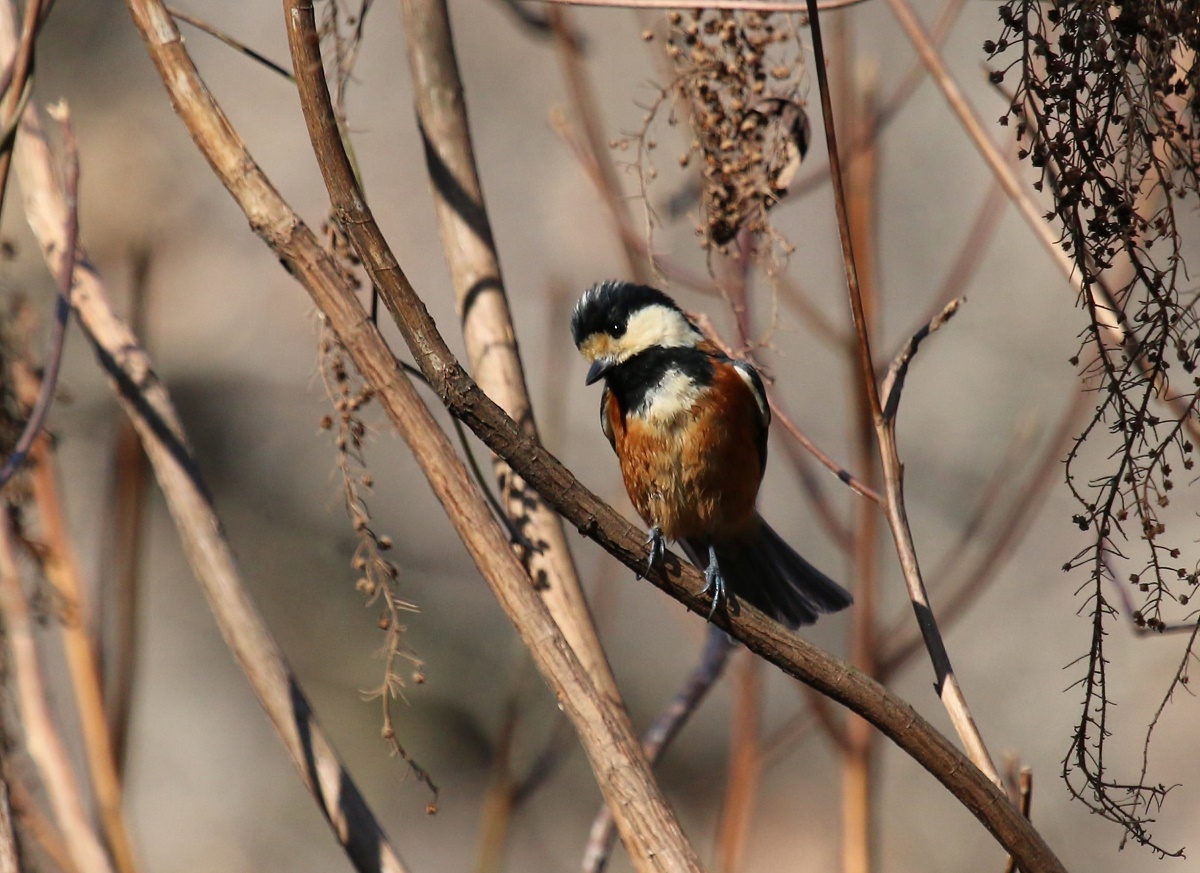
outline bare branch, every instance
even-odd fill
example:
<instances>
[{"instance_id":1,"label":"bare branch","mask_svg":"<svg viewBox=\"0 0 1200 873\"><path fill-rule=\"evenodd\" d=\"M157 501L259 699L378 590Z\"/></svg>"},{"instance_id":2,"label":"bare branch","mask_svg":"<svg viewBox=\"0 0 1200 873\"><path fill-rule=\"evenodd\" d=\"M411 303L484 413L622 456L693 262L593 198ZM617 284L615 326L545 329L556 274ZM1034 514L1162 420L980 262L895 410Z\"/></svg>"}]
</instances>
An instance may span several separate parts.
<instances>
[{"instance_id":1,"label":"bare branch","mask_svg":"<svg viewBox=\"0 0 1200 873\"><path fill-rule=\"evenodd\" d=\"M1030 818L1032 794L1032 770L1028 767L1021 767L1017 777L1017 794L1016 803L1023 817ZM1010 856L1006 861L1004 873L1017 873L1016 861Z\"/></svg>"},{"instance_id":2,"label":"bare branch","mask_svg":"<svg viewBox=\"0 0 1200 873\"><path fill-rule=\"evenodd\" d=\"M707 9L742 11L804 13L805 5L797 0L705 0L703 7ZM670 9L679 8L679 0L535 0L539 2L551 4L634 9ZM817 7L822 10L835 10L857 5L868 0L819 0Z\"/></svg>"},{"instance_id":3,"label":"bare branch","mask_svg":"<svg viewBox=\"0 0 1200 873\"><path fill-rule=\"evenodd\" d=\"M217 39L273 72L294 83L295 78L291 71L273 61L207 21L174 8L168 6L168 11L173 17L190 25Z\"/></svg>"},{"instance_id":4,"label":"bare branch","mask_svg":"<svg viewBox=\"0 0 1200 873\"><path fill-rule=\"evenodd\" d=\"M6 778L0 775L0 873L20 873L20 857L16 843L13 825L13 819L10 801L9 785Z\"/></svg>"},{"instance_id":5,"label":"bare branch","mask_svg":"<svg viewBox=\"0 0 1200 873\"><path fill-rule=\"evenodd\" d=\"M121 782L116 767L114 749L102 698L102 675L97 659L98 648L88 629L95 626L85 598L78 565L66 526L49 439L40 432L40 420L36 429L25 431L42 438L32 441L32 488L46 551L43 563L47 576L70 605L74 618L63 626L63 643L84 741L87 763L106 837L116 867L124 873L136 873L137 867L122 808ZM66 104L60 104L51 110L62 126L66 163L64 190L65 225L56 229L63 243L61 260L54 267L57 278L55 344L57 348L40 384L31 371L18 372L15 381L19 398L34 407L30 422L45 416L57 381L63 338L69 316L73 274L78 261L78 154ZM8 8L0 11L0 31L8 32Z\"/></svg>"},{"instance_id":6,"label":"bare branch","mask_svg":"<svg viewBox=\"0 0 1200 873\"><path fill-rule=\"evenodd\" d=\"M761 782L763 764L761 751L762 701L762 661L743 653L736 665L732 723L728 741L730 749L725 789L717 832L715 870L719 873L736 873L741 868L749 833L754 816L756 796Z\"/></svg>"},{"instance_id":7,"label":"bare branch","mask_svg":"<svg viewBox=\"0 0 1200 873\"><path fill-rule=\"evenodd\" d=\"M938 314L914 333L900 350L889 366L889 370L883 381L881 392L886 399L883 409L884 418L890 421L895 418L909 365L920 345L928 336L935 332L955 314L965 298L959 297L946 304Z\"/></svg>"},{"instance_id":8,"label":"bare branch","mask_svg":"<svg viewBox=\"0 0 1200 873\"><path fill-rule=\"evenodd\" d=\"M78 156L69 123L64 120L64 141L67 146L65 181L67 205L67 224L64 235L70 256L64 260L64 266L56 276L58 294L55 304L54 324L47 361L36 398L25 426L12 452L0 469L0 489L24 462L36 438L40 433L53 401L58 381L70 312L69 298L75 261L78 235L78 205L77 198L79 174ZM0 15L0 27L6 35L11 36L11 21L5 9ZM10 153L5 151L4 160L8 159Z\"/></svg>"}]
</instances>

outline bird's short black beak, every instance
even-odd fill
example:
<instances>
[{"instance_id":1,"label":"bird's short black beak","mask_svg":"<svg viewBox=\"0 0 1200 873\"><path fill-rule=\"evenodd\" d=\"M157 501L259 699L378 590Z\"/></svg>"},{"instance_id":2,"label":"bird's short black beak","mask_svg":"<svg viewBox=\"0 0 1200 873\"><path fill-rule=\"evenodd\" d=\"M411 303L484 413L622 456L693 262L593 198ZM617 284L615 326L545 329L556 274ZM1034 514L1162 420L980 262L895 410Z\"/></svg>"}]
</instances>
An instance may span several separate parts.
<instances>
[{"instance_id":1,"label":"bird's short black beak","mask_svg":"<svg viewBox=\"0 0 1200 873\"><path fill-rule=\"evenodd\" d=\"M612 360L605 358L595 360L589 369L585 380L585 384L589 385L593 384L604 376L615 364Z\"/></svg>"}]
</instances>

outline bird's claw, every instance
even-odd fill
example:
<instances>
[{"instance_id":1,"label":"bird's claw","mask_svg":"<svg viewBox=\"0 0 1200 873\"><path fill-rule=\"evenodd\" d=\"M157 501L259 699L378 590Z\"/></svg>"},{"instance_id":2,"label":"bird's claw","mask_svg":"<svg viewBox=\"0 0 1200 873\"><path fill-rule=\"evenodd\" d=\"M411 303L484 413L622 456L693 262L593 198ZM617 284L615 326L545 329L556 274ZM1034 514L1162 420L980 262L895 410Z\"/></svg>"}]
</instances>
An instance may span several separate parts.
<instances>
[{"instance_id":1,"label":"bird's claw","mask_svg":"<svg viewBox=\"0 0 1200 873\"><path fill-rule=\"evenodd\" d=\"M637 578L641 579L650 574L662 559L665 552L665 539L659 526L655 526L650 529L646 542L650 547L650 551L647 562L645 573L639 573Z\"/></svg>"},{"instance_id":2,"label":"bird's claw","mask_svg":"<svg viewBox=\"0 0 1200 873\"><path fill-rule=\"evenodd\" d=\"M707 620L711 622L720 604L727 601L727 595L726 584L719 566L714 548L710 546L710 561L704 572L705 576L705 586L697 593L702 594L711 594L712 601Z\"/></svg>"}]
</instances>

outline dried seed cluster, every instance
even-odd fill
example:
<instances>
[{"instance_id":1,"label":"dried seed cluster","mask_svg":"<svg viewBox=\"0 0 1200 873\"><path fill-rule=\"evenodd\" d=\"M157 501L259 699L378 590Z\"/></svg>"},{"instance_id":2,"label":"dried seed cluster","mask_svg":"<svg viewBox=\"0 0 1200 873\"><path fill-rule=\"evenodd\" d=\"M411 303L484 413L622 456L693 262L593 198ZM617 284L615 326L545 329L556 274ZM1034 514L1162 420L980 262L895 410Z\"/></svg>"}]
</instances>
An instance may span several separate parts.
<instances>
[{"instance_id":1,"label":"dried seed cluster","mask_svg":"<svg viewBox=\"0 0 1200 873\"><path fill-rule=\"evenodd\" d=\"M347 352L336 335L322 322L319 352L321 375L334 412L321 417L320 428L333 433L338 469L342 479L342 497L358 541L350 563L357 575L356 588L366 596L368 605L382 603L377 624L386 637L381 652L384 662L384 674L381 684L367 692L368 698L379 698L382 709L382 735L392 753L403 759L413 772L434 794L428 810L436 811L437 789L429 776L400 743L394 727L391 703L402 698L407 682L424 683L423 662L405 641L403 615L419 608L399 595L400 567L386 556L393 546L392 537L376 532L366 497L375 484L364 455L369 430L362 413L375 396L372 389L355 370ZM356 268L360 265L343 231L332 223L326 229L329 248L348 279L357 287ZM408 680L399 672L401 662L409 666Z\"/></svg>"},{"instance_id":2,"label":"dried seed cluster","mask_svg":"<svg viewBox=\"0 0 1200 873\"><path fill-rule=\"evenodd\" d=\"M1190 528L1176 545L1166 537L1174 465L1193 470L1200 336L1186 260L1199 254L1194 235L1180 233L1180 205L1200 192L1200 5L1193 0L1057 0L1010 0L999 7L1001 34L982 46L993 58L1015 55L1007 67L991 75L999 85L1015 72L1011 105L999 123L1014 126L1023 146L1020 153L1039 173L1034 188L1050 191L1055 208L1045 217L1060 226L1062 247L1072 256L1085 290L1080 299L1089 319L1074 366L1087 359L1084 374L1097 389L1097 411L1067 459L1067 482L1082 509L1071 521L1092 538L1065 568L1086 567L1091 581L1082 588L1092 614L1093 633L1083 681L1085 711L1063 770L1072 792L1099 813L1121 824L1133 839L1167 855L1145 829L1167 791L1141 777L1127 784L1110 778L1104 760L1108 698L1104 637L1118 610L1108 601L1113 563L1133 560L1141 609L1130 609L1138 626L1162 632L1171 618L1194 624L1197 613L1189 606L1197 581L1196 555L1183 556L1195 538ZM1085 442L1099 439L1106 429L1116 439L1101 475L1083 476ZM1185 679L1195 639L1190 636L1166 697Z\"/></svg>"},{"instance_id":3,"label":"dried seed cluster","mask_svg":"<svg viewBox=\"0 0 1200 873\"><path fill-rule=\"evenodd\" d=\"M794 16L728 11L696 10L668 12L664 48L675 75L646 116L640 146L649 151L656 145L647 134L663 101L671 97L677 108L668 113L667 124L674 126L682 114L691 128L691 142L678 160L683 167L698 163L702 179L700 236L705 249L725 251L740 231L766 236L786 246L768 221L768 212L784 193L808 145L810 128L799 93L804 62Z\"/></svg>"}]
</instances>

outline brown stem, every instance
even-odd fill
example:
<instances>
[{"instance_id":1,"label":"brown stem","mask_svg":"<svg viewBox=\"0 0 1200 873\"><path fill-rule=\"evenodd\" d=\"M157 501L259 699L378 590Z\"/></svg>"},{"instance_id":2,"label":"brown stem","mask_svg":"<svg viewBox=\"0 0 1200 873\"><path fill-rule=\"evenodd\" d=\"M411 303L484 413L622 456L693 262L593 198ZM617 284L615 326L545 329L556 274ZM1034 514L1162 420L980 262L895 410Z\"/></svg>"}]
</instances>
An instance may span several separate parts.
<instances>
[{"instance_id":1,"label":"brown stem","mask_svg":"<svg viewBox=\"0 0 1200 873\"><path fill-rule=\"evenodd\" d=\"M98 647L90 632L96 625L94 614L86 600L77 559L67 530L49 438L27 427L27 433L37 434L30 451L32 491L46 550L43 563L46 575L71 606L72 618L63 624L62 637L73 693L81 725L88 768L106 838L117 868L125 873L135 873L137 867L122 808L122 790L102 694L102 675L98 661ZM62 124L67 167L64 181L65 223L58 231L63 241L63 256L53 269L57 279L56 316L58 351L40 381L32 372L17 368L14 381L19 399L33 407L31 422L47 411L56 381L63 334L69 316L72 281L78 250L78 157L74 136L65 104L57 105L56 115ZM9 8L0 10L0 43L11 40Z\"/></svg>"},{"instance_id":2,"label":"brown stem","mask_svg":"<svg viewBox=\"0 0 1200 873\"><path fill-rule=\"evenodd\" d=\"M704 8L722 10L770 12L796 12L799 5L795 0L707 0L703 3ZM537 0L544 3L566 5L640 9L671 9L679 7L679 0ZM819 0L816 7L822 10L832 10L851 7L867 0Z\"/></svg>"},{"instance_id":3,"label":"brown stem","mask_svg":"<svg viewBox=\"0 0 1200 873\"><path fill-rule=\"evenodd\" d=\"M1016 804L1022 815L1028 819L1030 817L1032 794L1032 770L1028 767L1021 767L1017 777L1017 793ZM1017 866L1014 858L1010 855L1006 860L1004 873L1017 873Z\"/></svg>"},{"instance_id":4,"label":"brown stem","mask_svg":"<svg viewBox=\"0 0 1200 873\"><path fill-rule=\"evenodd\" d=\"M85 600L78 564L66 528L49 438L44 434L33 446L31 476L34 502L38 508L39 526L45 548L43 564L47 577L70 605L71 616L63 627L63 643L82 730L87 763L99 809L99 816L117 868L128 873L137 869L122 809L122 790L102 694L102 682L94 641L88 634L91 612Z\"/></svg>"},{"instance_id":5,"label":"brown stem","mask_svg":"<svg viewBox=\"0 0 1200 873\"><path fill-rule=\"evenodd\" d=\"M724 673L728 661L736 645L724 632L710 626L700 658L682 688L643 735L642 744L647 758L652 765L657 762ZM615 831L611 811L604 806L594 819L584 853L581 868L584 873L601 873L606 867L615 839Z\"/></svg>"},{"instance_id":6,"label":"brown stem","mask_svg":"<svg viewBox=\"0 0 1200 873\"><path fill-rule=\"evenodd\" d=\"M26 6L19 39L17 43L4 98L0 103L0 116L6 129L17 120L22 111L28 82L32 73L36 38L42 20L43 4L40 0L29 0ZM0 207L5 201L13 152L11 140L7 147L0 151ZM12 40L11 14L15 13L10 2L4 12L5 42ZM13 49L6 47L5 55Z\"/></svg>"},{"instance_id":7,"label":"brown stem","mask_svg":"<svg viewBox=\"0 0 1200 873\"><path fill-rule=\"evenodd\" d=\"M100 626L108 630L108 638L102 648L102 665L105 671L105 701L118 773L124 778L137 658L138 617L140 610L141 555L146 529L146 505L152 480L148 461L137 434L127 416L119 415L112 453L109 493L110 515L105 521L107 531L97 587L100 593ZM146 332L147 280L150 263L148 251L140 251L134 256L129 306L131 329L136 337L144 337Z\"/></svg>"},{"instance_id":8,"label":"brown stem","mask_svg":"<svg viewBox=\"0 0 1200 873\"><path fill-rule=\"evenodd\" d=\"M20 873L20 855L16 843L8 783L6 777L0 776L0 873Z\"/></svg>"},{"instance_id":9,"label":"brown stem","mask_svg":"<svg viewBox=\"0 0 1200 873\"><path fill-rule=\"evenodd\" d=\"M815 65L817 73L847 287L857 342L857 360L874 420L885 487L885 510L910 598L935 671L938 693L971 760L998 786L1000 777L975 724L953 669L926 592L907 517L902 480L903 474L896 439L894 414L886 414L880 402L879 388L876 384L864 301L859 282L847 208L847 198L843 183L816 1L806 0L809 13ZM895 4L904 0L888 0ZM897 400L899 391L892 391Z\"/></svg>"},{"instance_id":10,"label":"brown stem","mask_svg":"<svg viewBox=\"0 0 1200 873\"><path fill-rule=\"evenodd\" d=\"M852 97L843 114L851 130L851 141L864 143L850 152L847 168L848 203L847 216L855 251L859 254L858 268L869 337L876 335L881 301L874 268L877 255L875 224L877 205L877 156L873 139L862 134L863 129L876 125L873 82L851 81L850 70L843 70L847 94ZM842 870L846 873L869 873L873 868L874 777L874 734L869 722L851 715L845 726L842 753L843 826L842 831ZM877 644L876 640L878 569L878 505L859 500L855 506L855 530L853 554L855 607L851 612L849 651L851 662L869 676L876 677ZM855 463L869 487L879 489L879 467L874 412L863 378L852 378ZM855 344L851 341L843 348L854 377Z\"/></svg>"}]
</instances>

